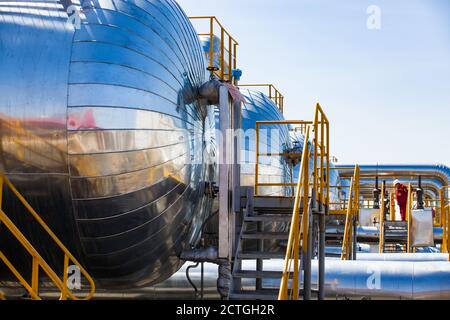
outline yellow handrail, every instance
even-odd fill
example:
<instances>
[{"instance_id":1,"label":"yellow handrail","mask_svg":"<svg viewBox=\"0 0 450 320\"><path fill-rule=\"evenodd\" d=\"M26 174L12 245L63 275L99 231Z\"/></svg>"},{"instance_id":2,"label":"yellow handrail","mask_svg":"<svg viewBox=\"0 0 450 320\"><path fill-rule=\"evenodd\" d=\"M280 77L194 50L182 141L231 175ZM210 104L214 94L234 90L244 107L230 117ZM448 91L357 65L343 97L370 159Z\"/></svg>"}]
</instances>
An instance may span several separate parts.
<instances>
[{"instance_id":1,"label":"yellow handrail","mask_svg":"<svg viewBox=\"0 0 450 320\"><path fill-rule=\"evenodd\" d=\"M440 224L443 230L443 236L441 250L442 253L449 253L450 245L449 227L448 224L449 222L448 209L450 205L446 203L450 200L448 198L447 200L447 195L450 190L450 186L444 186L440 191Z\"/></svg>"},{"instance_id":2,"label":"yellow handrail","mask_svg":"<svg viewBox=\"0 0 450 320\"><path fill-rule=\"evenodd\" d=\"M208 67L222 80L227 81L231 81L233 78L232 70L237 68L237 48L239 44L223 26L215 16L194 16L188 18L191 20L206 20L208 23L208 30L204 32L199 32L198 36L205 36L209 37L210 45L208 52L206 55L208 62ZM220 41L220 52L217 54L214 49L215 39L217 37ZM217 67L215 58L218 55ZM215 34L217 30L219 34ZM225 57L227 53L228 57ZM228 70L226 71L228 64ZM216 28L216 24L218 28Z\"/></svg>"},{"instance_id":3,"label":"yellow handrail","mask_svg":"<svg viewBox=\"0 0 450 320\"><path fill-rule=\"evenodd\" d=\"M360 178L360 169L358 165L355 165L354 175L351 179L347 210L345 226L343 241L342 246L341 260L349 260L353 249L353 222L355 213L359 213L359 198L360 190L359 192Z\"/></svg>"},{"instance_id":4,"label":"yellow handrail","mask_svg":"<svg viewBox=\"0 0 450 320\"><path fill-rule=\"evenodd\" d=\"M381 204L380 208L379 229L379 234L380 232L379 241L379 254L383 253L384 249L384 232L385 212L385 204L386 206L385 199L386 187L385 182L382 183L381 194Z\"/></svg>"},{"instance_id":5,"label":"yellow handrail","mask_svg":"<svg viewBox=\"0 0 450 320\"><path fill-rule=\"evenodd\" d=\"M303 254L307 253L303 250L307 249L307 243L309 219L308 208L309 186L309 159L311 152L310 148L306 142L302 154L300 172L297 187L290 230L283 271L278 299L283 300L291 299L298 300L299 296L299 251L301 234L303 234L302 243L302 248ZM288 284L291 273L292 260L294 264L292 287L290 291L288 285ZM306 130L305 141L309 141L310 130L309 125ZM301 200L303 203L302 222L299 218Z\"/></svg>"},{"instance_id":6,"label":"yellow handrail","mask_svg":"<svg viewBox=\"0 0 450 320\"><path fill-rule=\"evenodd\" d=\"M329 123L327 117L318 103L315 109L315 117L314 121L295 121L290 123L296 124L305 125L305 136L303 149L301 157L300 168L294 204L293 213L283 271L278 299L283 300L291 299L298 300L299 296L299 278L300 272L299 257L300 243L302 250L302 255L306 257L308 250L309 229L310 187L317 196L316 203L310 205L315 207L317 203L321 208L328 212L329 206L329 192L330 188L329 183L329 160L330 155L329 146ZM311 156L314 160L314 166L310 172L310 162ZM313 130L314 135L312 139L313 143L309 144L311 129ZM289 280L292 273L292 284L289 290ZM256 178L255 185L255 189L259 184ZM302 217L301 222L299 217L301 208ZM259 149L257 146L257 164ZM258 174L258 165L256 165L256 174Z\"/></svg>"},{"instance_id":7,"label":"yellow handrail","mask_svg":"<svg viewBox=\"0 0 450 320\"><path fill-rule=\"evenodd\" d=\"M64 300L68 298L75 300L88 300L92 298L95 292L95 284L92 278L76 259L62 243L42 219L4 174L0 174L0 221L12 234L32 257L32 280L30 285L4 254L0 250L0 258L29 293L32 299L41 300L39 293L39 270L42 269L61 292L60 300ZM12 221L3 210L3 188L5 184L8 187L24 206L34 219L44 230L51 238L61 250L64 254L63 280L58 276L37 251L24 235ZM74 263L89 283L90 287L89 293L84 297L80 298L74 295L67 285L67 275L70 262Z\"/></svg>"},{"instance_id":8,"label":"yellow handrail","mask_svg":"<svg viewBox=\"0 0 450 320\"><path fill-rule=\"evenodd\" d=\"M408 194L406 211L407 231L407 253L411 253L412 250L411 245L411 233L412 213L412 208L413 204L412 193L412 184L409 184L408 189Z\"/></svg>"}]
</instances>

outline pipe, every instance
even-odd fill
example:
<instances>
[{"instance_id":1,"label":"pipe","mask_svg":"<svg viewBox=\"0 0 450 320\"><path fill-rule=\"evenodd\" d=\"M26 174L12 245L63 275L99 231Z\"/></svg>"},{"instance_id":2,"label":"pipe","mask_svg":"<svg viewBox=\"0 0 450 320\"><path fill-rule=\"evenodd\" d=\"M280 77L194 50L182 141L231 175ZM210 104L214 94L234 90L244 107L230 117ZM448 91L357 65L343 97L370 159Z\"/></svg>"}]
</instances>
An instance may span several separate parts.
<instances>
[{"instance_id":1,"label":"pipe","mask_svg":"<svg viewBox=\"0 0 450 320\"><path fill-rule=\"evenodd\" d=\"M377 240L378 242L380 232L378 227L374 226L357 226L357 235L359 239L372 240ZM332 226L328 225L326 231L327 235L332 236L339 236L343 235L344 231L344 226ZM434 227L434 240L442 240L442 227Z\"/></svg>"},{"instance_id":2,"label":"pipe","mask_svg":"<svg viewBox=\"0 0 450 320\"><path fill-rule=\"evenodd\" d=\"M346 261L327 259L326 264L326 276L325 280L326 298L332 298L345 297L358 299L363 298L406 299L450 299L450 263L437 261L418 262L396 261ZM209 293L213 291L216 284L217 274L216 266L209 264L205 264L205 285ZM283 270L283 260L270 260L265 263L265 270L278 271ZM175 276L159 286L160 290L164 287L180 290L176 285L180 285L180 274ZM318 260L312 260L312 287L317 289L318 271ZM279 288L279 279L263 279L263 287ZM255 270L255 261L243 261L243 270ZM244 278L243 287L254 287L254 280ZM194 272L193 277L197 276ZM184 277L184 271L181 275Z\"/></svg>"},{"instance_id":3,"label":"pipe","mask_svg":"<svg viewBox=\"0 0 450 320\"><path fill-rule=\"evenodd\" d=\"M435 261L433 262L440 261L448 261L449 256L448 254L438 253L386 253L382 254L376 253L358 253L358 260L361 261L403 261L418 262Z\"/></svg>"},{"instance_id":4,"label":"pipe","mask_svg":"<svg viewBox=\"0 0 450 320\"><path fill-rule=\"evenodd\" d=\"M393 177L397 178L402 177L416 177L421 176L425 178L432 178L438 180L445 186L450 185L450 168L442 164L430 165L360 165L361 176L365 176L369 175L374 176L378 175L385 177ZM353 175L354 165L335 165L339 170L340 176L343 177Z\"/></svg>"},{"instance_id":5,"label":"pipe","mask_svg":"<svg viewBox=\"0 0 450 320\"><path fill-rule=\"evenodd\" d=\"M325 300L325 256L326 238L325 215L321 214L319 216L319 268L318 273L319 271L318 280L318 300Z\"/></svg>"},{"instance_id":6,"label":"pipe","mask_svg":"<svg viewBox=\"0 0 450 320\"><path fill-rule=\"evenodd\" d=\"M198 289L194 282L191 279L190 274L190 270L193 269L197 268L199 265L198 261L195 265L191 265L186 268L186 278L187 280L194 290L194 300L197 300L198 294Z\"/></svg>"}]
</instances>

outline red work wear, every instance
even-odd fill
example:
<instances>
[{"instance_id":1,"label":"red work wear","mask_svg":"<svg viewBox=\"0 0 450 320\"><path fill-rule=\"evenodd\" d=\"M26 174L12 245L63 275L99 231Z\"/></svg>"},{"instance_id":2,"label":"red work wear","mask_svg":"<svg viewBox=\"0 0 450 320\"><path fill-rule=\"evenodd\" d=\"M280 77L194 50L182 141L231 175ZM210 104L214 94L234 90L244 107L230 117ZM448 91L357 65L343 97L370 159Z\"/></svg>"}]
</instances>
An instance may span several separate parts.
<instances>
[{"instance_id":1,"label":"red work wear","mask_svg":"<svg viewBox=\"0 0 450 320\"><path fill-rule=\"evenodd\" d=\"M400 208L400 212L402 221L406 221L406 210L408 198L408 189L405 185L401 184L396 188L396 196L397 204L398 204Z\"/></svg>"}]
</instances>

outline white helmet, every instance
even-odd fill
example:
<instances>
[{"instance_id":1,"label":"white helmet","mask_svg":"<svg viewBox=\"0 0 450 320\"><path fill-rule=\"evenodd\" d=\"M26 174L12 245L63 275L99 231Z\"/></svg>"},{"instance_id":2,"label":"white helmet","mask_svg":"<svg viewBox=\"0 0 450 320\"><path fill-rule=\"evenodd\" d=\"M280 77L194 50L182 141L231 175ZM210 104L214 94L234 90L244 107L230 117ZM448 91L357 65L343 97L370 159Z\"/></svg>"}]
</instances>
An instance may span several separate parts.
<instances>
[{"instance_id":1,"label":"white helmet","mask_svg":"<svg viewBox=\"0 0 450 320\"><path fill-rule=\"evenodd\" d=\"M393 183L394 188L397 184L400 184L400 181L397 179L395 179Z\"/></svg>"}]
</instances>

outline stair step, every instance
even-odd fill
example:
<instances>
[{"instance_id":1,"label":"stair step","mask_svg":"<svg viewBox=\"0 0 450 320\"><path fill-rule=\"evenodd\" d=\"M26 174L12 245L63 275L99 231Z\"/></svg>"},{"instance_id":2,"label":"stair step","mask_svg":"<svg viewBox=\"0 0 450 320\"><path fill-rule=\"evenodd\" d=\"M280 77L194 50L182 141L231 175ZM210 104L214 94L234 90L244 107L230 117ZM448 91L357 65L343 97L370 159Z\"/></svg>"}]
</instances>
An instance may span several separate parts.
<instances>
[{"instance_id":1,"label":"stair step","mask_svg":"<svg viewBox=\"0 0 450 320\"><path fill-rule=\"evenodd\" d=\"M275 215L273 214L263 214L259 215L255 215L244 217L244 221L249 222L290 222L292 219L292 215L282 214Z\"/></svg>"},{"instance_id":2,"label":"stair step","mask_svg":"<svg viewBox=\"0 0 450 320\"><path fill-rule=\"evenodd\" d=\"M232 300L264 300L273 301L278 299L278 290L269 290L265 291L248 291L234 292L230 294L229 298Z\"/></svg>"},{"instance_id":3,"label":"stair step","mask_svg":"<svg viewBox=\"0 0 450 320\"><path fill-rule=\"evenodd\" d=\"M286 254L281 252L258 252L254 251L256 252L246 252L240 253L238 254L238 258L242 260L246 260L267 259L284 259Z\"/></svg>"},{"instance_id":4,"label":"stair step","mask_svg":"<svg viewBox=\"0 0 450 320\"><path fill-rule=\"evenodd\" d=\"M263 278L270 279L281 279L283 274L283 272L279 271L255 271L243 270L239 270L234 273L233 276L239 278L244 278L248 279L252 278L265 279Z\"/></svg>"},{"instance_id":5,"label":"stair step","mask_svg":"<svg viewBox=\"0 0 450 320\"><path fill-rule=\"evenodd\" d=\"M241 238L243 239L264 240L285 240L289 238L289 234L285 232L247 232L242 234Z\"/></svg>"}]
</instances>

